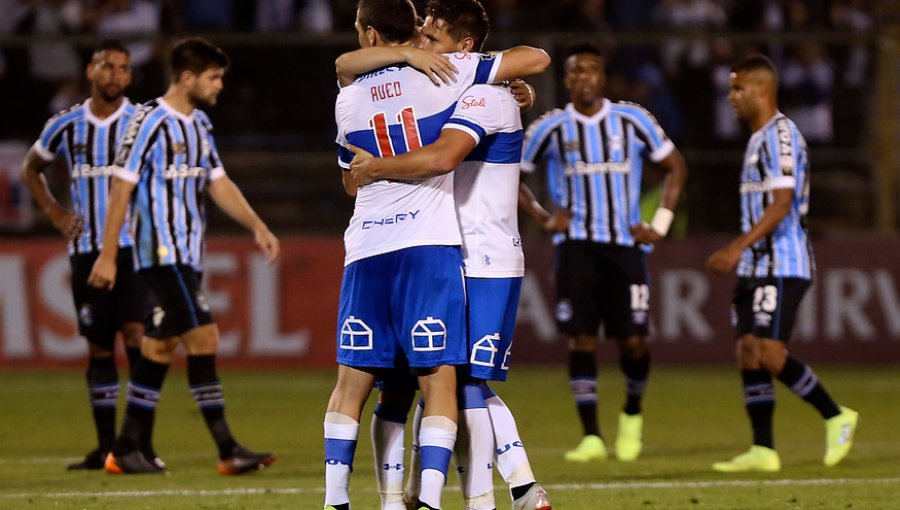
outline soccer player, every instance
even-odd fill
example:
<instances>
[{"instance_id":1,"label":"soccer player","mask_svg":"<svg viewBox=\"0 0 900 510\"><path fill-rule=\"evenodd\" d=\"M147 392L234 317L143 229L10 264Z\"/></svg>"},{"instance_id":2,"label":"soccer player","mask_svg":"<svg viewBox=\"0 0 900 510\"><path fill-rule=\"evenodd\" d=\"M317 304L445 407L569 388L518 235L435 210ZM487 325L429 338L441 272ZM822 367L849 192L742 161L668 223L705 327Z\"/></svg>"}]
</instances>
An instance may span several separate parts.
<instances>
[{"instance_id":1,"label":"soccer player","mask_svg":"<svg viewBox=\"0 0 900 510\"><path fill-rule=\"evenodd\" d=\"M218 471L224 475L234 475L264 467L276 459L270 453L255 453L241 446L234 438L225 419L222 385L216 373L218 331L200 287L205 249L205 199L208 194L219 207L254 234L256 242L272 262L279 255L279 243L224 172L212 134L212 123L200 107L214 107L230 60L222 50L201 38L189 38L176 43L171 51L169 64L172 82L166 94L143 105L134 116L122 140L117 154L102 247L88 280L96 288L111 288L116 280L117 234L124 220L129 199L132 205L132 228L135 239L135 263L158 304L142 344L142 357L129 381L126 415L119 435L104 465L108 473L158 473L163 469L147 462L137 451L138 438L152 427L162 385L177 345L183 344L187 352L187 373L191 391L218 448Z\"/></svg>"},{"instance_id":2,"label":"soccer player","mask_svg":"<svg viewBox=\"0 0 900 510\"><path fill-rule=\"evenodd\" d=\"M347 487L356 445L361 411L377 376L403 360L416 372L426 405L418 437L422 462L422 485L416 509L440 509L440 498L457 433L456 380L454 365L466 364L465 300L462 276L461 239L453 201L452 177L442 175L420 182L379 182L357 189L355 210L345 235L346 256L339 311L337 344L338 378L325 415L326 508L347 509L350 503ZM390 52L409 45L415 34L416 11L409 0L361 0L358 5L356 27L362 48L377 47L369 53L389 55L384 68L364 75L341 90L336 102L340 167L348 170L352 155L348 148L351 144L383 157L398 154L436 141L459 96L473 83L486 83L542 71L549 59L543 51L525 47L496 56L457 53L450 58L459 72L456 81L447 86L436 87L426 75L411 68L387 64L403 60ZM348 171L342 174L349 191L356 190Z\"/></svg>"},{"instance_id":3,"label":"soccer player","mask_svg":"<svg viewBox=\"0 0 900 510\"><path fill-rule=\"evenodd\" d=\"M730 460L713 464L713 470L724 472L780 471L780 458L774 447L773 418L775 399L773 376L817 410L825 420L826 432L825 466L835 466L850 452L858 418L858 412L837 405L809 366L789 355L786 348L802 298L810 286L814 270L813 256L806 228L806 217L809 201L809 163L806 142L794 123L777 109L778 74L774 65L766 56L756 54L745 57L731 66L729 100L738 119L746 123L753 132L746 148L740 180L741 235L709 257L707 267L712 273L725 274L737 268L738 279L732 306L737 342L737 357L741 371L745 404L753 432L753 442L750 450Z\"/></svg>"},{"instance_id":4,"label":"soccer player","mask_svg":"<svg viewBox=\"0 0 900 510\"><path fill-rule=\"evenodd\" d=\"M649 304L649 279L645 248L660 241L668 232L687 174L685 161L648 110L636 104L604 99L605 61L599 49L590 44L580 44L568 49L563 80L572 101L563 109L552 110L533 123L526 132L522 169L531 173L539 160L546 160L547 182L557 211L551 215L535 199L523 182L519 205L549 231L554 232L557 261L557 290L556 319L560 331L569 336L569 377L584 435L579 445L565 454L566 461L581 462L606 459L608 455L597 419L596 352L599 325L603 323L606 336L616 342L627 387L626 402L620 416L615 452L620 461L635 461L642 449L642 422L641 405L651 363L647 344ZM666 174L661 203L649 225L641 222L639 204L642 168L645 158L657 164Z\"/></svg>"},{"instance_id":5,"label":"soccer player","mask_svg":"<svg viewBox=\"0 0 900 510\"><path fill-rule=\"evenodd\" d=\"M458 372L461 432L456 449L466 509L487 510L494 508L492 462L496 450L498 467L510 486L514 509L551 509L546 492L536 482L511 412L486 384L487 380L504 381L509 370L512 337L524 264L517 219L517 202L522 142L522 126L517 102L507 88L487 85L474 85L465 92L435 143L399 156L375 159L366 151L352 147L357 156L351 164L354 178L361 185L384 179L418 180L454 172L454 196L462 234L466 280L469 364ZM434 1L427 3L425 24L422 30L426 49L442 53L480 51L488 34L488 19L481 4L474 0ZM402 439L379 439L379 422L390 421L392 415L405 419L406 408L387 413L385 400L373 419L373 442L378 456L378 445L397 445L402 463ZM395 466L397 458L388 452L383 462L376 459L376 469ZM416 477L413 473L406 493L415 493ZM392 428L402 434L402 426ZM380 428L391 430L385 423Z\"/></svg>"},{"instance_id":6,"label":"soccer player","mask_svg":"<svg viewBox=\"0 0 900 510\"><path fill-rule=\"evenodd\" d=\"M70 470L100 470L115 438L116 411L119 387L114 354L117 331L122 334L129 364L132 369L139 358L147 291L133 269L132 254L133 241L126 226L111 241L121 247L116 262L120 276L112 290L97 290L87 284L87 277L104 241L103 225L107 209L110 178L115 148L136 108L123 94L131 81L130 53L118 40L104 40L95 49L86 70L91 89L91 98L52 117L27 155L23 165L23 181L56 228L69 240L68 250L72 274L71 282L79 333L88 340L89 356L86 379L98 445L81 460L68 466ZM58 157L62 159L69 173L72 210L64 208L50 192L43 173ZM151 460L157 458L148 442L142 445Z\"/></svg>"}]
</instances>

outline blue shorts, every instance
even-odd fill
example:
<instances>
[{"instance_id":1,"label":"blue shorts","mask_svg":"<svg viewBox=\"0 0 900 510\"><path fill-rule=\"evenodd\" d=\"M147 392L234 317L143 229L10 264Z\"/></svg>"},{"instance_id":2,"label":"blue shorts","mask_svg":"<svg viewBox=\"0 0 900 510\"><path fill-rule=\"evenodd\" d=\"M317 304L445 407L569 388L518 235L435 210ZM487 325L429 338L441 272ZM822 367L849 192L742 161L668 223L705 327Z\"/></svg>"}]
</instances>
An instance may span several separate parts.
<instances>
[{"instance_id":1,"label":"blue shorts","mask_svg":"<svg viewBox=\"0 0 900 510\"><path fill-rule=\"evenodd\" d=\"M505 381L509 367L513 335L522 281L522 277L506 278L478 278L466 277L466 285L468 304L467 311L468 319L469 375L477 379L497 381Z\"/></svg>"},{"instance_id":2,"label":"blue shorts","mask_svg":"<svg viewBox=\"0 0 900 510\"><path fill-rule=\"evenodd\" d=\"M409 368L430 368L445 365L466 364L465 319L465 295L461 249L455 246L416 246L359 260L344 268L337 326L337 363L353 367L389 368L406 358Z\"/></svg>"}]
</instances>

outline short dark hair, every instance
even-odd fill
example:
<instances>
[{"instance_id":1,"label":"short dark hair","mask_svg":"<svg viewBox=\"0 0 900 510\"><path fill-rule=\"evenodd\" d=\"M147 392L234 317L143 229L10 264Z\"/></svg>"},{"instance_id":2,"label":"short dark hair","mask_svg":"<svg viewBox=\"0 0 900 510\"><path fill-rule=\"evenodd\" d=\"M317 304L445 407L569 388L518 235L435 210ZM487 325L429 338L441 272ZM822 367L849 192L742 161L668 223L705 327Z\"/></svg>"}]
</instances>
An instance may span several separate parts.
<instances>
[{"instance_id":1,"label":"short dark hair","mask_svg":"<svg viewBox=\"0 0 900 510\"><path fill-rule=\"evenodd\" d=\"M563 58L563 62L573 55L582 54L588 54L593 55L602 60L605 60L605 56L599 45L589 41L583 41L574 43L566 47Z\"/></svg>"},{"instance_id":2,"label":"short dark hair","mask_svg":"<svg viewBox=\"0 0 900 510\"><path fill-rule=\"evenodd\" d=\"M440 19L447 23L447 32L458 42L466 37L472 37L475 51L481 51L490 31L490 25L488 15L483 5L477 0L429 0L425 8L426 16L431 16L435 20Z\"/></svg>"},{"instance_id":3,"label":"short dark hair","mask_svg":"<svg viewBox=\"0 0 900 510\"><path fill-rule=\"evenodd\" d=\"M183 71L190 71L198 75L211 68L220 68L227 69L231 63L227 54L220 48L214 45L205 39L198 37L192 37L176 42L170 53L169 68L173 78L177 80Z\"/></svg>"},{"instance_id":4,"label":"short dark hair","mask_svg":"<svg viewBox=\"0 0 900 510\"><path fill-rule=\"evenodd\" d=\"M777 78L778 75L776 66L769 58L764 55L758 53L754 53L743 57L734 63L731 67L731 72L762 71L767 71Z\"/></svg>"},{"instance_id":5,"label":"short dark hair","mask_svg":"<svg viewBox=\"0 0 900 510\"><path fill-rule=\"evenodd\" d=\"M402 43L407 42L414 36L416 27L416 9L410 0L360 0L358 4L358 20L363 29L370 27L374 28L387 42Z\"/></svg>"},{"instance_id":6,"label":"short dark hair","mask_svg":"<svg viewBox=\"0 0 900 510\"><path fill-rule=\"evenodd\" d=\"M92 58L98 54L107 51L113 51L122 53L130 57L130 52L124 44L120 40L107 38L102 40L95 46L92 54Z\"/></svg>"}]
</instances>

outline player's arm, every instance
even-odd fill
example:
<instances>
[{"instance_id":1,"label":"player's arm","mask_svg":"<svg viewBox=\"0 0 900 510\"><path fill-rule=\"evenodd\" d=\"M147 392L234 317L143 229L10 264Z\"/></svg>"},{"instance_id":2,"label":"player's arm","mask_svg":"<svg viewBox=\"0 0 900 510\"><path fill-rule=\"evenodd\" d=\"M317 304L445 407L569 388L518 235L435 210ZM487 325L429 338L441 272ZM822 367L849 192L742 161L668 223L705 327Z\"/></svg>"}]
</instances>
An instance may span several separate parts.
<instances>
[{"instance_id":1,"label":"player's arm","mask_svg":"<svg viewBox=\"0 0 900 510\"><path fill-rule=\"evenodd\" d=\"M687 178L688 172L685 160L677 149L673 149L669 155L657 163L665 173L660 205L656 210L650 223L643 223L639 225L633 225L630 230L638 243L649 244L655 244L665 237L668 232L674 217L674 213L680 198Z\"/></svg>"},{"instance_id":2,"label":"player's arm","mask_svg":"<svg viewBox=\"0 0 900 510\"><path fill-rule=\"evenodd\" d=\"M730 272L737 264L744 249L749 248L759 240L772 233L782 221L789 212L792 204L794 191L792 187L771 189L772 202L766 207L762 216L756 224L747 232L741 235L724 247L718 250L711 255L706 263L707 269L714 273L722 274Z\"/></svg>"},{"instance_id":3,"label":"player's arm","mask_svg":"<svg viewBox=\"0 0 900 510\"><path fill-rule=\"evenodd\" d=\"M457 129L445 128L436 142L398 156L377 158L363 149L353 146L348 147L355 155L351 165L351 172L354 180L361 186L379 180L390 179L419 180L449 173L476 147L477 141L465 132Z\"/></svg>"},{"instance_id":4,"label":"player's arm","mask_svg":"<svg viewBox=\"0 0 900 510\"><path fill-rule=\"evenodd\" d=\"M114 175L110 188L103 232L103 238L101 250L93 266L88 279L88 284L101 289L112 289L115 283L117 266L116 261L118 250L118 239L124 224L127 209L132 192L136 185L136 181L127 180Z\"/></svg>"},{"instance_id":5,"label":"player's arm","mask_svg":"<svg viewBox=\"0 0 900 510\"><path fill-rule=\"evenodd\" d=\"M67 239L73 239L82 233L84 219L61 205L52 194L43 173L53 162L44 159L38 154L33 146L28 152L22 165L22 180L40 207L47 215L56 229L60 231Z\"/></svg>"},{"instance_id":6,"label":"player's arm","mask_svg":"<svg viewBox=\"0 0 900 510\"><path fill-rule=\"evenodd\" d=\"M518 197L519 208L525 212L537 222L545 231L552 232L563 232L568 230L571 216L569 212L561 209L552 214L546 210L538 200L525 182L525 174L520 174L520 181Z\"/></svg>"},{"instance_id":7,"label":"player's arm","mask_svg":"<svg viewBox=\"0 0 900 510\"><path fill-rule=\"evenodd\" d=\"M448 84L457 80L455 76L458 71L448 58L444 55L420 49L410 46L395 46L393 47L369 47L342 54L335 61L336 73L341 87L349 85L360 75L373 70L396 63L406 63L427 75L436 86L443 82Z\"/></svg>"},{"instance_id":8,"label":"player's arm","mask_svg":"<svg viewBox=\"0 0 900 510\"><path fill-rule=\"evenodd\" d=\"M345 169L341 169L342 184L347 195L352 198L356 197L359 185L353 176L350 170Z\"/></svg>"},{"instance_id":9,"label":"player's arm","mask_svg":"<svg viewBox=\"0 0 900 510\"><path fill-rule=\"evenodd\" d=\"M502 58L495 76L495 82L500 82L514 79L541 73L548 67L551 62L550 56L542 49L523 45L524 46L517 46L501 52Z\"/></svg>"},{"instance_id":10,"label":"player's arm","mask_svg":"<svg viewBox=\"0 0 900 510\"><path fill-rule=\"evenodd\" d=\"M256 243L268 257L268 262L272 263L278 257L280 250L280 244L278 240L271 232L265 223L261 220L247 201L239 189L227 175L222 175L211 181L209 188L210 196L217 206L224 211L227 215L252 232Z\"/></svg>"}]
</instances>

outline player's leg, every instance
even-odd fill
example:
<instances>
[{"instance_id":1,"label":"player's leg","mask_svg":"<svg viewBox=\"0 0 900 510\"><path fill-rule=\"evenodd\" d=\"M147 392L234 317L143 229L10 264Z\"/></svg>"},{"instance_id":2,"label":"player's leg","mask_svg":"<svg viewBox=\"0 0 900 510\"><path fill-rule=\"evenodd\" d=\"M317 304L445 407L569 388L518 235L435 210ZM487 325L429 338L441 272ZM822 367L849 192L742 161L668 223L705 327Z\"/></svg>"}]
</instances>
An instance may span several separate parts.
<instances>
[{"instance_id":1,"label":"player's leg","mask_svg":"<svg viewBox=\"0 0 900 510\"><path fill-rule=\"evenodd\" d=\"M412 422L411 437L411 447L410 458L407 481L404 490L403 500L407 503L408 508L414 505L418 498L421 488L421 450L419 442L419 438L424 410L425 405L424 400L420 398L417 402L415 406Z\"/></svg>"},{"instance_id":2,"label":"player's leg","mask_svg":"<svg viewBox=\"0 0 900 510\"><path fill-rule=\"evenodd\" d=\"M327 407L324 423L325 476L326 480L325 495L325 508L332 508L336 510L346 510L350 509L349 484L358 439L360 415L364 404L374 385L375 377L372 372L340 364L338 368L338 377Z\"/></svg>"},{"instance_id":3,"label":"player's leg","mask_svg":"<svg viewBox=\"0 0 900 510\"><path fill-rule=\"evenodd\" d=\"M176 347L181 340L177 337L145 337L142 343L141 357L129 379L128 387L126 413L119 434L103 468L110 474L121 474L159 473L165 470L145 458L140 448L142 443L151 433L155 419L155 414L162 387Z\"/></svg>"},{"instance_id":4,"label":"player's leg","mask_svg":"<svg viewBox=\"0 0 900 510\"><path fill-rule=\"evenodd\" d=\"M122 248L117 255L117 274L115 286L112 291L113 306L115 310L115 316L120 324L124 347L127 356L129 368L129 376L133 374L141 357L141 346L145 331L144 322L151 310L148 290L141 277L135 270L131 248ZM153 430L152 423L144 431L144 436L140 441L140 448L146 459L164 470L166 466L156 453L152 443Z\"/></svg>"},{"instance_id":5,"label":"player's leg","mask_svg":"<svg viewBox=\"0 0 900 510\"><path fill-rule=\"evenodd\" d=\"M569 356L568 365L569 381L584 434L578 447L565 453L566 460L580 462L607 459L607 451L601 435L597 410L597 367L596 352L598 339L597 334L600 323L600 307L599 270L597 266L594 243L583 241L569 241L557 246L557 292L556 319L559 330L569 336Z\"/></svg>"},{"instance_id":6,"label":"player's leg","mask_svg":"<svg viewBox=\"0 0 900 510\"><path fill-rule=\"evenodd\" d=\"M398 251L398 267L403 269L395 273L393 284L392 316L399 318L397 325L399 344L404 350L410 365L419 375L419 384L425 403L419 436L421 459L421 486L418 508L440 508L441 494L457 434L456 365L466 364L467 354L465 314L465 294L460 247L451 246L420 246Z\"/></svg>"},{"instance_id":7,"label":"player's leg","mask_svg":"<svg viewBox=\"0 0 900 510\"><path fill-rule=\"evenodd\" d=\"M780 471L780 459L775 448L773 430L773 419L775 404L775 394L772 376L764 367L762 361L762 340L754 335L755 327L754 297L756 286L752 279L740 278L735 289L733 300L733 316L735 321L736 347L736 355L741 374L744 405L752 428L752 444L750 450L730 460L713 464L713 469L722 472L765 471Z\"/></svg>"},{"instance_id":8,"label":"player's leg","mask_svg":"<svg viewBox=\"0 0 900 510\"><path fill-rule=\"evenodd\" d=\"M363 406L375 382L375 374L385 375L394 364L396 357L396 334L390 321L391 285L396 266L397 253L388 253L359 260L345 267L342 278L336 335L338 371L338 378L330 399L324 423L326 489L324 502L326 509L347 510L350 504L348 488L359 431L359 421Z\"/></svg>"},{"instance_id":9,"label":"player's leg","mask_svg":"<svg viewBox=\"0 0 900 510\"><path fill-rule=\"evenodd\" d=\"M650 307L649 271L645 252L637 248L608 247L605 251L610 260L609 271L604 275L607 289L604 322L606 335L616 341L619 352L619 363L626 382L626 398L623 410L619 416L619 425L616 441L616 457L622 461L634 461L640 455L642 448L642 402L650 370L650 354L646 340Z\"/></svg>"},{"instance_id":10,"label":"player's leg","mask_svg":"<svg viewBox=\"0 0 900 510\"><path fill-rule=\"evenodd\" d=\"M549 499L543 488L537 483L530 464L523 441L520 436L513 414L503 400L493 392L487 384L482 384L482 390L491 420L496 445L495 456L495 463L501 475L508 485L513 503L513 510L549 510L551 507Z\"/></svg>"},{"instance_id":11,"label":"player's leg","mask_svg":"<svg viewBox=\"0 0 900 510\"><path fill-rule=\"evenodd\" d=\"M836 465L849 453L858 418L858 412L837 405L810 366L789 355L785 344L790 338L796 313L804 295L810 285L810 281L794 278L774 278L762 287L761 297L758 304L763 315L768 316L768 325L757 324L757 335L766 335L761 342L761 362L764 368L792 391L816 409L826 422L826 454L823 461L827 466Z\"/></svg>"},{"instance_id":12,"label":"player's leg","mask_svg":"<svg viewBox=\"0 0 900 510\"><path fill-rule=\"evenodd\" d=\"M87 283L87 277L97 254L77 254L70 257L72 272L72 291L78 319L79 333L87 339L89 355L86 382L97 441L97 447L91 451L81 460L68 466L70 470L86 470L102 469L104 461L115 440L116 412L119 390L118 377L114 354L115 326L110 310L110 292L92 288Z\"/></svg>"},{"instance_id":13,"label":"player's leg","mask_svg":"<svg viewBox=\"0 0 900 510\"><path fill-rule=\"evenodd\" d=\"M481 386L482 382L467 377L468 370L461 367L457 374L458 378L459 426L458 436L454 450L466 510L491 510L495 508L493 489L493 470L492 465L495 447L492 425Z\"/></svg>"},{"instance_id":14,"label":"player's leg","mask_svg":"<svg viewBox=\"0 0 900 510\"><path fill-rule=\"evenodd\" d=\"M488 422L480 428L468 426L472 443L479 441L496 446L492 450L495 464L509 487L514 510L528 508L529 510L550 508L549 500L541 487L537 485L514 419L508 407L488 386L487 381L501 382L506 380L511 363L513 338L521 288L522 278L484 278L466 277L467 299L467 319L469 342L469 360L468 373L475 381L486 406ZM489 470L483 477L483 484L489 487L493 480ZM479 434L487 435L490 439L478 439ZM473 470L478 467L479 462L473 462Z\"/></svg>"},{"instance_id":15,"label":"player's leg","mask_svg":"<svg viewBox=\"0 0 900 510\"><path fill-rule=\"evenodd\" d=\"M374 456L376 480L382 503L381 510L406 510L403 496L404 484L404 452L405 428L407 417L416 393L415 380L406 368L392 371L380 381L382 390L379 395L379 400L374 409L370 431Z\"/></svg>"}]
</instances>

